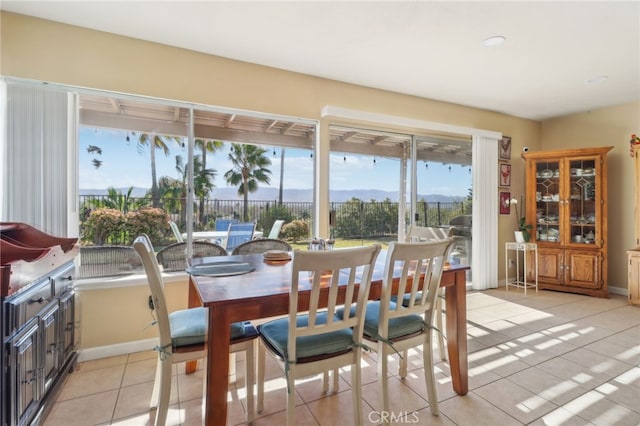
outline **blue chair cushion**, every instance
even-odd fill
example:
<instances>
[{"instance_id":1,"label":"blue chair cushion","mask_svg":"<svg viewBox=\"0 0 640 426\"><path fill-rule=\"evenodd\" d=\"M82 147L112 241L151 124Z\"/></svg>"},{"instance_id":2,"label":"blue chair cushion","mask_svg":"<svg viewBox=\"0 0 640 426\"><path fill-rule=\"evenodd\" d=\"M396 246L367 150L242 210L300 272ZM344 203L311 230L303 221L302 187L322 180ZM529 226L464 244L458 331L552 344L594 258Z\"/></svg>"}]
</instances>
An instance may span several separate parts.
<instances>
[{"instance_id":1,"label":"blue chair cushion","mask_svg":"<svg viewBox=\"0 0 640 426\"><path fill-rule=\"evenodd\" d=\"M169 314L169 321L173 347L176 348L204 343L208 319L208 310L203 307L186 309L173 312ZM245 324L241 322L231 324L231 340L240 337L245 333Z\"/></svg>"},{"instance_id":2,"label":"blue chair cushion","mask_svg":"<svg viewBox=\"0 0 640 426\"><path fill-rule=\"evenodd\" d=\"M418 315L412 314L406 316L390 319L388 330L388 339L392 340L419 332L421 332L426 328L422 317ZM365 312L364 335L372 340L377 340L378 332L380 309L380 301L373 301L366 304ZM396 305L394 302L390 302L390 309L395 309ZM341 316L344 309L337 309L337 315ZM350 314L355 316L355 306L351 308Z\"/></svg>"},{"instance_id":3,"label":"blue chair cushion","mask_svg":"<svg viewBox=\"0 0 640 426\"><path fill-rule=\"evenodd\" d=\"M296 341L296 359L342 352L350 349L354 346L353 337L352 329L344 329L318 335L298 337ZM282 318L264 324L258 327L259 333L284 360L288 359L288 342L289 322L288 318ZM309 315L301 315L297 317L297 326L303 326L308 325ZM326 313L318 313L317 318L317 324L325 324L327 317Z\"/></svg>"},{"instance_id":4,"label":"blue chair cushion","mask_svg":"<svg viewBox=\"0 0 640 426\"><path fill-rule=\"evenodd\" d=\"M411 295L407 293L408 294L404 294L403 299L403 306L408 306ZM417 293L416 291L415 299L413 299L417 301L420 300L422 296L422 292L418 291ZM392 295L391 300L393 302L397 302L397 297Z\"/></svg>"}]
</instances>

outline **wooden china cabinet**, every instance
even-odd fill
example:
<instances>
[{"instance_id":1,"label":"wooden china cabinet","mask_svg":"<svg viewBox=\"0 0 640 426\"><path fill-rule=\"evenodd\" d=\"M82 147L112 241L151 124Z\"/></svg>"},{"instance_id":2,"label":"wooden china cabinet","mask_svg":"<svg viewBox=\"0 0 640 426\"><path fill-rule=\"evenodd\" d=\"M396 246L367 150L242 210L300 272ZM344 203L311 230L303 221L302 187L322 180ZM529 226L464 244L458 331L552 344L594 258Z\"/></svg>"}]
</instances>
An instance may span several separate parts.
<instances>
[{"instance_id":1,"label":"wooden china cabinet","mask_svg":"<svg viewBox=\"0 0 640 426\"><path fill-rule=\"evenodd\" d=\"M631 155L634 165L634 171L635 181L634 188L635 192L634 233L634 240L635 248L627 251L629 264L628 265L628 299L630 304L640 305L640 145L633 145Z\"/></svg>"},{"instance_id":2,"label":"wooden china cabinet","mask_svg":"<svg viewBox=\"0 0 640 426\"><path fill-rule=\"evenodd\" d=\"M613 147L574 149L523 153L522 157L526 160L526 223L532 225L532 242L538 243L538 279L540 288L577 293L600 297L608 297L607 278L607 168L606 155Z\"/></svg>"}]
</instances>

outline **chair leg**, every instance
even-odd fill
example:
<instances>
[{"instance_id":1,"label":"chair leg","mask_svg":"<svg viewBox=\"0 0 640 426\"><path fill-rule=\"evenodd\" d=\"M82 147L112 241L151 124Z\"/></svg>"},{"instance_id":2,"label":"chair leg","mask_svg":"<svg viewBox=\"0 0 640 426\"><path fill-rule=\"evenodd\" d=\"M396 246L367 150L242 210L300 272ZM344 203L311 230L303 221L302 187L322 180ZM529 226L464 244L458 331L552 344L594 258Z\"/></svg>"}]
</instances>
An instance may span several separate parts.
<instances>
[{"instance_id":1,"label":"chair leg","mask_svg":"<svg viewBox=\"0 0 640 426\"><path fill-rule=\"evenodd\" d=\"M329 371L327 370L323 372L322 385L322 393L324 394L328 393L329 387Z\"/></svg>"},{"instance_id":2,"label":"chair leg","mask_svg":"<svg viewBox=\"0 0 640 426\"><path fill-rule=\"evenodd\" d=\"M403 351L402 355L399 360L399 374L400 378L404 380L405 379L407 375L408 365L408 350L404 350L406 351Z\"/></svg>"},{"instance_id":3,"label":"chair leg","mask_svg":"<svg viewBox=\"0 0 640 426\"><path fill-rule=\"evenodd\" d=\"M439 354L442 361L447 361L447 353L445 344L443 323L442 318L442 309L443 297L438 296L436 299L435 313L436 319L436 326L439 331L437 336L438 342ZM440 289L441 294L443 289Z\"/></svg>"},{"instance_id":4,"label":"chair leg","mask_svg":"<svg viewBox=\"0 0 640 426\"><path fill-rule=\"evenodd\" d=\"M172 363L170 357L167 357L167 359L163 361L159 361L161 370L160 374L159 395L157 406L155 425L158 426L164 426L166 423L171 390L171 379Z\"/></svg>"},{"instance_id":5,"label":"chair leg","mask_svg":"<svg viewBox=\"0 0 640 426\"><path fill-rule=\"evenodd\" d=\"M162 361L158 358L157 362L156 371L153 388L151 397L150 402L150 408L154 409L158 407L158 403L160 388L160 384L162 376Z\"/></svg>"},{"instance_id":6,"label":"chair leg","mask_svg":"<svg viewBox=\"0 0 640 426\"><path fill-rule=\"evenodd\" d=\"M381 417L384 422L383 424L388 424L389 419L388 412L389 414L388 381L388 356L385 350L385 343L378 341L377 344L377 352L378 356L377 365L377 369L378 379L380 383L381 413L380 411Z\"/></svg>"},{"instance_id":7,"label":"chair leg","mask_svg":"<svg viewBox=\"0 0 640 426\"><path fill-rule=\"evenodd\" d=\"M351 367L351 379L352 397L355 425L363 425L362 397L361 372L361 361L362 353L361 348L357 348L356 361ZM334 372L337 378L337 369L335 369Z\"/></svg>"},{"instance_id":8,"label":"chair leg","mask_svg":"<svg viewBox=\"0 0 640 426\"><path fill-rule=\"evenodd\" d=\"M258 343L257 358L257 412L259 413L263 411L264 405L264 394L265 372L265 349L262 344L258 338L257 345Z\"/></svg>"},{"instance_id":9,"label":"chair leg","mask_svg":"<svg viewBox=\"0 0 640 426\"><path fill-rule=\"evenodd\" d=\"M433 416L438 416L439 414L438 400L435 382L435 377L433 361L433 350L431 346L432 338L432 329L429 329L425 335L425 340L423 348L423 365L430 409Z\"/></svg>"},{"instance_id":10,"label":"chair leg","mask_svg":"<svg viewBox=\"0 0 640 426\"><path fill-rule=\"evenodd\" d=\"M335 368L332 373L333 383L333 393L337 393L339 390L339 369L337 368Z\"/></svg>"},{"instance_id":11,"label":"chair leg","mask_svg":"<svg viewBox=\"0 0 640 426\"><path fill-rule=\"evenodd\" d=\"M246 399L247 423L251 424L254 419L255 407L254 396L255 374L255 346L257 343L257 339L249 343L245 356L245 375Z\"/></svg>"},{"instance_id":12,"label":"chair leg","mask_svg":"<svg viewBox=\"0 0 640 426\"><path fill-rule=\"evenodd\" d=\"M295 426L295 414L296 396L294 375L292 370L290 370L287 379L287 426Z\"/></svg>"}]
</instances>

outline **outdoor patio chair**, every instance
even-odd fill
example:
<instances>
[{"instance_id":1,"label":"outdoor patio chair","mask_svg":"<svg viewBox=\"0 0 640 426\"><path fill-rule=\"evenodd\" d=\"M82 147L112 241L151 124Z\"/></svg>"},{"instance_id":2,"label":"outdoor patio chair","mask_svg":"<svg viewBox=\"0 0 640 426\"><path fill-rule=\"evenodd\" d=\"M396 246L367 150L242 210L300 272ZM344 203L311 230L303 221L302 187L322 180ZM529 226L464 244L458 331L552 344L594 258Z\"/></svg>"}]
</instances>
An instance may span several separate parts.
<instances>
[{"instance_id":1,"label":"outdoor patio chair","mask_svg":"<svg viewBox=\"0 0 640 426\"><path fill-rule=\"evenodd\" d=\"M176 242L180 243L184 241L177 224L173 221L169 221L169 224L172 231L176 240Z\"/></svg>"},{"instance_id":2,"label":"outdoor patio chair","mask_svg":"<svg viewBox=\"0 0 640 426\"><path fill-rule=\"evenodd\" d=\"M282 227L285 221L283 220L276 220L273 224L271 229L267 237L269 239L278 239Z\"/></svg>"},{"instance_id":3,"label":"outdoor patio chair","mask_svg":"<svg viewBox=\"0 0 640 426\"><path fill-rule=\"evenodd\" d=\"M183 271L189 266L187 260L186 254L187 242L181 242L172 244L161 249L157 254L158 263L162 265L165 272L178 271ZM217 244L204 241L192 241L192 257L199 257L222 256L228 255L225 248Z\"/></svg>"},{"instance_id":4,"label":"outdoor patio chair","mask_svg":"<svg viewBox=\"0 0 640 426\"><path fill-rule=\"evenodd\" d=\"M295 251L293 256L289 311L288 316L258 326L262 344L258 353L258 411L263 407L264 387L264 359L265 347L276 359L285 373L287 384L287 425L295 426L295 406L296 400L295 379L313 375L344 366L350 366L352 396L354 419L343 423L359 425L363 424L361 385L361 367L364 312L376 258L380 250L380 245L375 245L332 251ZM339 287L346 294L348 299L357 301L351 310L344 310L341 315L335 314ZM299 291L305 293L309 299L309 311L302 314L298 306ZM326 309L318 310L323 298L328 298Z\"/></svg>"},{"instance_id":5,"label":"outdoor patio chair","mask_svg":"<svg viewBox=\"0 0 640 426\"><path fill-rule=\"evenodd\" d=\"M431 413L436 417L439 413L433 365L432 340L434 308L447 250L452 241L448 239L414 243L401 243L391 242L388 249L383 279L381 300L368 302L364 315L364 340L372 342L377 353L378 379L381 387L380 394L382 399L380 412L389 414L388 367L388 357L418 346L422 346L423 360L423 368ZM393 270L403 270L395 291L394 289ZM407 372L400 369L400 375L402 379L406 378ZM385 424L390 420L383 415L382 419ZM421 281L424 282L422 291L419 287ZM406 303L393 303L394 299ZM424 281L418 277L424 276Z\"/></svg>"},{"instance_id":6,"label":"outdoor patio chair","mask_svg":"<svg viewBox=\"0 0 640 426\"><path fill-rule=\"evenodd\" d=\"M245 242L252 240L255 228L255 224L251 222L247 222L243 223L233 223L229 225L228 234L226 240L226 249L229 254L239 245Z\"/></svg>"},{"instance_id":7,"label":"outdoor patio chair","mask_svg":"<svg viewBox=\"0 0 640 426\"><path fill-rule=\"evenodd\" d=\"M286 242L281 240L268 238L266 239L255 239L243 243L234 248L232 255L241 255L259 253L264 253L270 250L276 250L291 251L292 247Z\"/></svg>"},{"instance_id":8,"label":"outdoor patio chair","mask_svg":"<svg viewBox=\"0 0 640 426\"><path fill-rule=\"evenodd\" d=\"M141 234L134 242L134 247L143 263L151 293L153 309L159 331L159 343L154 350L158 352L157 369L150 404L151 409L156 408L155 425L165 426L170 399L172 376L172 365L204 358L206 354L206 336L208 324L208 309L203 307L179 310L169 313L166 303L164 291L164 284L153 247L147 235ZM254 391L255 377L254 373L255 345L258 331L248 322L233 323L231 327L231 353L246 351L245 359L247 398L247 423L252 422L254 417Z\"/></svg>"},{"instance_id":9,"label":"outdoor patio chair","mask_svg":"<svg viewBox=\"0 0 640 426\"><path fill-rule=\"evenodd\" d=\"M216 219L215 224L215 230L218 231L228 231L229 227L230 224L235 223L239 223L239 219Z\"/></svg>"}]
</instances>

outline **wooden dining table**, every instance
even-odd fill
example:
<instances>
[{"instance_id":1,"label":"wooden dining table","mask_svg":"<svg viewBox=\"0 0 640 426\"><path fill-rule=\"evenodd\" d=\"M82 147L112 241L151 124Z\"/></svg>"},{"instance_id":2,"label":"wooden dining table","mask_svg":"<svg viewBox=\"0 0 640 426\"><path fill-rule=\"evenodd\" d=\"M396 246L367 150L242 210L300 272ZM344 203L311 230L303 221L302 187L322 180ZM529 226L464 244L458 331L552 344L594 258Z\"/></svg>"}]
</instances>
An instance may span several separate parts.
<instances>
[{"instance_id":1,"label":"wooden dining table","mask_svg":"<svg viewBox=\"0 0 640 426\"><path fill-rule=\"evenodd\" d=\"M236 261L250 264L254 270L243 275L219 276L191 275L189 286L189 307L204 306L209 308L207 366L205 393L205 425L226 425L229 364L230 326L232 322L261 319L288 314L291 277L291 262L266 262L261 254L246 255L202 258L192 260L192 267L214 262ZM443 272L440 286L445 288L446 308L446 335L452 385L456 393L464 396L468 391L468 376L466 318L466 272L470 267L457 265L446 268ZM386 251L382 250L377 259L370 289L369 300L380 298ZM308 301L301 292L299 305L302 310ZM194 369L193 363L186 370Z\"/></svg>"}]
</instances>

